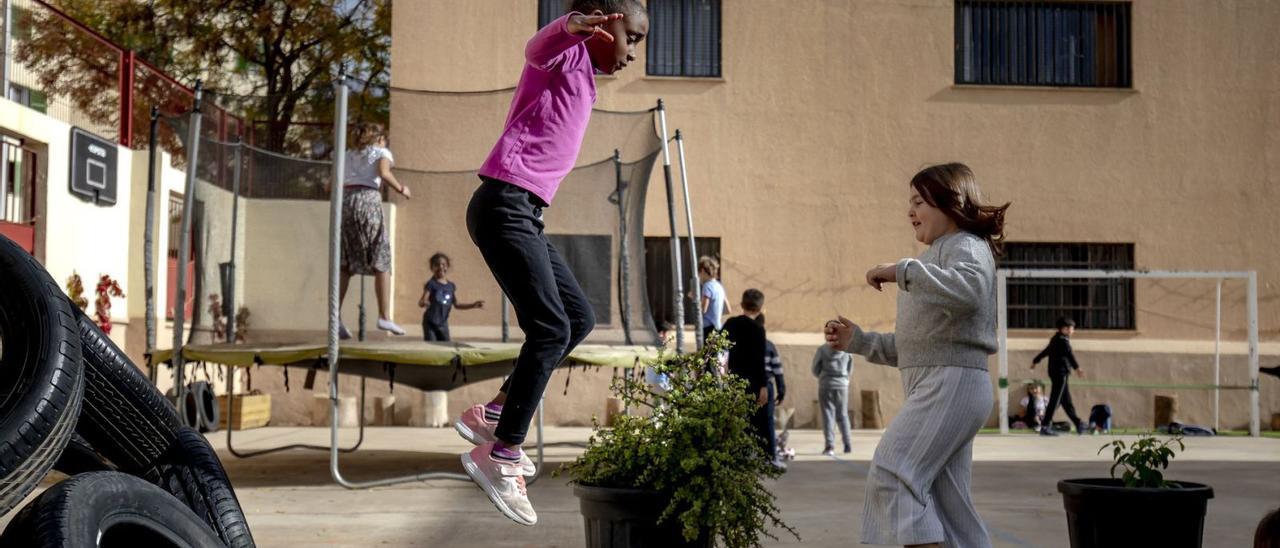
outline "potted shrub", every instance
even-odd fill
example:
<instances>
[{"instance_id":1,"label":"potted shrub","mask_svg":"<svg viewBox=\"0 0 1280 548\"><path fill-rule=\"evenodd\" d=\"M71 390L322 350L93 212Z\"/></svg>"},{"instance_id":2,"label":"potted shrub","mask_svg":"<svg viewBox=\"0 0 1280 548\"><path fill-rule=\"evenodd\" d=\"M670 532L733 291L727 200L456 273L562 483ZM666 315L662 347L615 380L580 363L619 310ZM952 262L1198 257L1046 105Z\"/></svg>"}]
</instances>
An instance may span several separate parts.
<instances>
[{"instance_id":1,"label":"potted shrub","mask_svg":"<svg viewBox=\"0 0 1280 548\"><path fill-rule=\"evenodd\" d=\"M1164 480L1164 471L1176 454L1174 446L1180 451L1185 448L1181 436L1161 440L1148 436L1127 444L1122 440L1116 440L1102 446L1099 453L1111 447L1114 462L1111 468L1111 477L1064 480L1058 483L1058 489L1062 494L1067 515L1071 547L1076 548L1126 546L1201 547L1207 502L1214 495L1211 487L1195 483Z\"/></svg>"},{"instance_id":2,"label":"potted shrub","mask_svg":"<svg viewBox=\"0 0 1280 548\"><path fill-rule=\"evenodd\" d=\"M583 455L557 472L570 474L583 513L588 547L660 546L664 547L721 545L734 548L760 545L761 536L777 539L769 528L779 528L799 539L794 529L782 522L774 498L763 482L779 475L751 431L748 417L756 405L740 378L716 374L719 353L728 346L721 334L711 336L701 351L691 354L662 354L648 366L669 377L668 390L657 390L645 381L642 374L618 377L611 389L637 414L619 416L611 429L600 428L599 421Z\"/></svg>"}]
</instances>

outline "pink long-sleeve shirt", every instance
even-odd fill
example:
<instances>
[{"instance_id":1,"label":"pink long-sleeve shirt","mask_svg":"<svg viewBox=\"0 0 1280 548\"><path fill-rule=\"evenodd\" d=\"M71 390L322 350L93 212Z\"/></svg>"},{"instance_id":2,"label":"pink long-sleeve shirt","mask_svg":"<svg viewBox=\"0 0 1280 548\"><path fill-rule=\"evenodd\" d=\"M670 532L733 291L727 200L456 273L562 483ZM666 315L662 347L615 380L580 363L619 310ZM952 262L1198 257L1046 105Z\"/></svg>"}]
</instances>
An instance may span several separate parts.
<instances>
[{"instance_id":1,"label":"pink long-sleeve shirt","mask_svg":"<svg viewBox=\"0 0 1280 548\"><path fill-rule=\"evenodd\" d=\"M567 29L568 14L554 21L536 33L526 45L526 64L517 87L502 134L479 171L480 175L504 181L529 191L550 205L560 183L575 165L596 97L593 67L585 42L590 36L570 34Z\"/></svg>"}]
</instances>

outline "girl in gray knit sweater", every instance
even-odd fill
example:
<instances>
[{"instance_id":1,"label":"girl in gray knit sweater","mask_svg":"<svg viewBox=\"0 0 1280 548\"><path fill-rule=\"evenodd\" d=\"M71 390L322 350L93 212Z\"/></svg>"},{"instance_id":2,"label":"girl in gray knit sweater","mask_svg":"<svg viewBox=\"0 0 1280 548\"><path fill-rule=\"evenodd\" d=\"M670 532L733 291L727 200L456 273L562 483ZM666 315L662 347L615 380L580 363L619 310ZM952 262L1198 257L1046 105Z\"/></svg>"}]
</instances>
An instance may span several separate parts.
<instances>
[{"instance_id":1,"label":"girl in gray knit sweater","mask_svg":"<svg viewBox=\"0 0 1280 548\"><path fill-rule=\"evenodd\" d=\"M862 543L913 546L989 547L991 542L972 501L969 488L973 438L991 413L994 397L987 369L987 357L996 351L995 259L1003 240L1004 215L1009 205L987 206L970 168L956 163L928 167L911 179L909 218L917 240L930 247L919 257L877 265L866 274L868 284L880 291L885 283L898 284L896 333L866 332L843 316L826 324L828 345L867 357L868 361L900 368L906 400L900 412L891 422L877 447L867 479L861 539Z\"/></svg>"}]
</instances>

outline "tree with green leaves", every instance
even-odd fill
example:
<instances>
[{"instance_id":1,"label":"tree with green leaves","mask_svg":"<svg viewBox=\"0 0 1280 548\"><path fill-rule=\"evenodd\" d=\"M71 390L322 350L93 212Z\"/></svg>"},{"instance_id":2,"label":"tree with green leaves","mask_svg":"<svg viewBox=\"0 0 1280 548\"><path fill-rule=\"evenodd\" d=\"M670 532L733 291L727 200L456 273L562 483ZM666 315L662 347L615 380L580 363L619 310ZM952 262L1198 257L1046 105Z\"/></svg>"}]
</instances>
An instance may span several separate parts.
<instances>
[{"instance_id":1,"label":"tree with green leaves","mask_svg":"<svg viewBox=\"0 0 1280 548\"><path fill-rule=\"evenodd\" d=\"M387 122L389 115L390 0L57 0L55 7L187 85L202 78L213 102L251 121L254 143L273 150L296 152L311 145L312 138L326 140L331 128L334 97L332 81L345 70L352 90L349 108L351 122ZM35 76L41 91L58 100L64 100L96 124L119 127L118 87L121 56L36 3L17 11L15 30L16 59ZM135 70L134 135L144 135L151 104L174 114L190 106L190 101L168 82L147 71Z\"/></svg>"}]
</instances>

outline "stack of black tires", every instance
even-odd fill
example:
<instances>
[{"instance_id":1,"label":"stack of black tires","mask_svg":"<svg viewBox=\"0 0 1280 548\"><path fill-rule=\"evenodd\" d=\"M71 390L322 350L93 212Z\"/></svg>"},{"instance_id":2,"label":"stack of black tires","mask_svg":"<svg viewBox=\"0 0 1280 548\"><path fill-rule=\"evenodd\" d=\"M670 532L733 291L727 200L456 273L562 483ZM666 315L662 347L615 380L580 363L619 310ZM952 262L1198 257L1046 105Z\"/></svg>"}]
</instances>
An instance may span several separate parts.
<instances>
[{"instance_id":1,"label":"stack of black tires","mask_svg":"<svg viewBox=\"0 0 1280 548\"><path fill-rule=\"evenodd\" d=\"M254 547L254 543L237 497L215 452L198 431L182 424L174 407L108 337L66 297L39 263L12 241L0 235L0 516L18 506L53 469L71 476L45 491L18 512L0 536L0 546L45 547Z\"/></svg>"}]
</instances>

